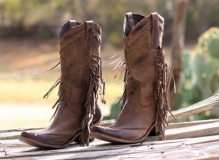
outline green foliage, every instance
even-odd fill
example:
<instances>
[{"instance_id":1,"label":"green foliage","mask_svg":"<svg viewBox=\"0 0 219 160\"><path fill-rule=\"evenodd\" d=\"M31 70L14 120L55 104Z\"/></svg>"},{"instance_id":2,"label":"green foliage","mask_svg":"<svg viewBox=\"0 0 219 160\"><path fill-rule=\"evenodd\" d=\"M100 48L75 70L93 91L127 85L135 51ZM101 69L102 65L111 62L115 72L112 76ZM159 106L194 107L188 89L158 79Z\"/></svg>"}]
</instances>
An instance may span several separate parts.
<instances>
[{"instance_id":1,"label":"green foliage","mask_svg":"<svg viewBox=\"0 0 219 160\"><path fill-rule=\"evenodd\" d=\"M51 38L56 37L60 27L63 23L70 19L75 19L81 22L88 20L92 20L98 23L104 29L103 36L103 41L106 41L114 45L122 45L122 25L125 13L128 12L139 13L144 15L148 15L152 12L157 12L165 18L165 25L164 44L169 44L172 32L172 24L175 14L175 10L177 1L173 0L155 0L151 1L129 0L91 0L93 1L85 0L65 0L61 1L55 0L0 0L0 37L18 37L31 36L39 38ZM202 0L194 0L192 1L188 1L186 23L186 38L194 40L204 31L211 26L219 26L219 1L215 0L208 1Z\"/></svg>"},{"instance_id":2,"label":"green foliage","mask_svg":"<svg viewBox=\"0 0 219 160\"><path fill-rule=\"evenodd\" d=\"M213 94L216 92L219 86L219 71L218 67L219 61L219 28L214 27L216 28L211 28L200 36L197 46L193 54L195 55L191 58L191 62L192 76L192 84L198 87L201 92L201 98L204 98Z\"/></svg>"},{"instance_id":3,"label":"green foliage","mask_svg":"<svg viewBox=\"0 0 219 160\"><path fill-rule=\"evenodd\" d=\"M185 31L186 39L190 40L193 39L193 40L196 39L204 32L209 28L215 26L219 26L219 8L218 10L219 5L219 1L217 0L212 0L208 1L204 0L191 0L189 1L188 2L187 8L186 25L186 29Z\"/></svg>"},{"instance_id":4,"label":"green foliage","mask_svg":"<svg viewBox=\"0 0 219 160\"><path fill-rule=\"evenodd\" d=\"M181 79L180 80L178 93L175 102L174 109L178 109L182 107L185 107L192 104L202 100L211 96L219 91L219 66L218 68L219 60L219 28L211 28L201 35L199 39L198 43L193 53L183 53L183 71L181 75ZM196 118L200 119L204 119L207 117L203 114L198 115L200 116L196 116ZM218 116L212 112L211 116L213 117Z\"/></svg>"},{"instance_id":5,"label":"green foliage","mask_svg":"<svg viewBox=\"0 0 219 160\"><path fill-rule=\"evenodd\" d=\"M210 57L219 59L219 51L218 53L219 49L219 28L214 27L210 29L202 35L199 39L197 50L199 50L204 53L209 54L210 54Z\"/></svg>"},{"instance_id":6,"label":"green foliage","mask_svg":"<svg viewBox=\"0 0 219 160\"><path fill-rule=\"evenodd\" d=\"M30 36L43 39L56 37L61 25L70 19L74 19L80 22L84 22L86 20L92 20L98 23L103 29L103 42L107 42L117 46L122 46L122 32L123 20L126 12L141 13L139 14L147 15L151 13L156 11L165 17L168 23L166 25L166 35L170 35L171 31L171 23L168 21L172 19L170 14L167 14L172 10L168 6L165 0L144 1L128 0L91 0L93 1L85 0L76 0L78 1L68 0L61 1L55 0L0 0L0 37L28 37ZM168 4L172 4L172 1L169 1Z\"/></svg>"},{"instance_id":7,"label":"green foliage","mask_svg":"<svg viewBox=\"0 0 219 160\"><path fill-rule=\"evenodd\" d=\"M0 0L0 36L3 37L13 36L18 37L24 37L28 35L41 38L47 38L54 37L57 33L57 29L59 25L60 28L60 23L62 23L62 18L64 14L65 16L66 11L64 8L66 7L67 10L69 10L68 4L70 0L66 0L65 3L61 1L46 0L48 1L40 0L27 1L25 0Z\"/></svg>"}]
</instances>

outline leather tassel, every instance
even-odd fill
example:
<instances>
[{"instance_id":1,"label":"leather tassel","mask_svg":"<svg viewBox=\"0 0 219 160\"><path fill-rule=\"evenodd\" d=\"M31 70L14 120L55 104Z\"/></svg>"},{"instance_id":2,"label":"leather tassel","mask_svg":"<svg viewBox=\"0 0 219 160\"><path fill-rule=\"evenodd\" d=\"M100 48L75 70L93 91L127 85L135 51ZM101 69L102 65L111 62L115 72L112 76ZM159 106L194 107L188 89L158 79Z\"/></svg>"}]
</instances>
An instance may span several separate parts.
<instances>
[{"instance_id":1,"label":"leather tassel","mask_svg":"<svg viewBox=\"0 0 219 160\"><path fill-rule=\"evenodd\" d=\"M95 113L95 106L97 105L98 93L98 89L101 96L101 102L105 104L106 102L104 98L105 90L105 82L102 77L102 64L101 59L98 55L97 57L98 54L93 53L90 55L86 54L87 58L87 64L89 65L90 69L91 77L89 87L87 94L86 101L84 106L86 109L86 110L81 126L82 132L80 136L80 141L82 146L87 146L89 145L89 141L90 127L93 117L93 116ZM89 30L94 33L93 34L95 39L100 42L100 38L93 30Z\"/></svg>"},{"instance_id":2,"label":"leather tassel","mask_svg":"<svg viewBox=\"0 0 219 160\"><path fill-rule=\"evenodd\" d=\"M168 91L170 83L171 76L171 72L168 66L165 62L164 60L165 58L165 54L162 48L158 47L158 56L156 60L157 70L157 95L156 99L158 100L156 120L155 125L158 126L161 133L161 136L164 141L165 137L165 128L167 127L168 123L168 112L170 112L171 114L169 103L168 95Z\"/></svg>"},{"instance_id":3,"label":"leather tassel","mask_svg":"<svg viewBox=\"0 0 219 160\"><path fill-rule=\"evenodd\" d=\"M44 98L46 98L47 99L51 93L60 83L60 78L58 79L57 80L52 86L49 90L43 97Z\"/></svg>"},{"instance_id":4,"label":"leather tassel","mask_svg":"<svg viewBox=\"0 0 219 160\"><path fill-rule=\"evenodd\" d=\"M87 91L87 96L86 100L85 105L86 110L85 115L82 121L82 133L80 137L80 141L82 146L87 145L88 147L89 143L89 138L90 128L91 122L95 113L95 107L97 103L98 91L100 84L103 84L104 86L104 82L101 74L100 60L101 60L100 57L93 55L92 55L89 60L91 65L90 64L91 76L90 83L88 93ZM103 93L105 87L101 87L102 89L103 90L99 92L102 93ZM102 102L105 102L104 98L103 100L102 98Z\"/></svg>"}]
</instances>

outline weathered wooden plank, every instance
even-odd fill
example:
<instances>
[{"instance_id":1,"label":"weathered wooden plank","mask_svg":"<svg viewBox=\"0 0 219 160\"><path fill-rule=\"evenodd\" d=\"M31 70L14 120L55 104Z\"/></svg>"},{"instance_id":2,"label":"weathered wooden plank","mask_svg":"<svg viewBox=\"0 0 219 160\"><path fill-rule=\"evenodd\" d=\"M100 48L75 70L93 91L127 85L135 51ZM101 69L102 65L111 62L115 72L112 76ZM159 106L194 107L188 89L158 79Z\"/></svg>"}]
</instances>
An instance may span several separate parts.
<instances>
[{"instance_id":1,"label":"weathered wooden plank","mask_svg":"<svg viewBox=\"0 0 219 160\"><path fill-rule=\"evenodd\" d=\"M168 145L170 144L168 143L176 143L190 141L192 140L192 143L197 143L215 141L219 141L219 135L215 135L217 136L202 137L198 138L191 138L172 140L161 141L145 142L141 144L134 144L126 145L128 144L117 145L113 146L109 145L110 143L98 140L95 140L95 142L91 143L90 146L94 146L101 145L101 149L106 150L104 149L108 149L112 147L114 148L127 147L127 146L132 147L144 145L157 145L162 144L163 146ZM15 153L17 149L19 152L24 149L29 148L29 150L38 151L38 150L25 144L20 142L17 140L2 140L0 143L2 143L1 147L0 148L11 150ZM71 146L66 149L62 150L55 150L55 152L65 152L72 149L75 151L80 150L86 149L86 147L82 147L82 148L77 144L72 144ZM21 146L19 147L13 147L9 146L12 144L21 144ZM47 151L43 151L43 153L48 154L49 154L54 151L52 150ZM101 150L98 148L92 148L93 151L97 150ZM32 155L35 153L33 152L30 154ZM41 154L43 154L42 153L38 153ZM31 153L26 153L29 154Z\"/></svg>"},{"instance_id":2,"label":"weathered wooden plank","mask_svg":"<svg viewBox=\"0 0 219 160\"><path fill-rule=\"evenodd\" d=\"M211 119L207 120L203 120L195 121L185 122L173 123L169 123L169 126L168 124L167 129L171 129L176 128L186 127L193 126L201 124L206 124L210 123L219 122L219 119Z\"/></svg>"},{"instance_id":3,"label":"weathered wooden plank","mask_svg":"<svg viewBox=\"0 0 219 160\"><path fill-rule=\"evenodd\" d=\"M194 159L200 158L219 157L219 151L218 153L219 145L219 135L214 136L204 137L197 138L184 139L184 141L175 140L150 142L145 142L139 145L133 144L120 145L116 145L97 140L92 146L88 147L80 147L77 145L73 145L65 149L51 150L44 150L34 149L33 147L22 149L15 149L13 150L7 149L4 151L0 149L0 158L7 158L5 157L16 159L14 158L23 159L33 158L36 159L110 159L108 158L119 159L138 158L157 159L168 158L173 159L177 158L178 159L187 158L191 159L196 158Z\"/></svg>"},{"instance_id":4,"label":"weathered wooden plank","mask_svg":"<svg viewBox=\"0 0 219 160\"><path fill-rule=\"evenodd\" d=\"M212 122L214 123L202 124L194 126L185 127L173 129L166 130L166 138L168 139L172 139L189 138L198 137L210 135L217 134L219 134L219 122Z\"/></svg>"},{"instance_id":5,"label":"weathered wooden plank","mask_svg":"<svg viewBox=\"0 0 219 160\"><path fill-rule=\"evenodd\" d=\"M219 149L218 144L213 143L209 143L208 146L199 146L198 145L199 149L197 149L197 145L193 146L189 145L183 147L181 146L175 146L171 148L167 151L165 149L159 150L157 150L154 146L153 148L149 147L128 148L105 151L91 152L86 152L86 154L76 154L72 153L61 155L56 155L43 157L41 156L35 157L38 159L68 159L100 159L104 160L109 159L148 159L152 160L167 159L194 159L213 158L211 157L218 158L219 156L219 152L218 154L217 149ZM201 149L201 148L205 147L205 150ZM214 147L214 149L212 152L212 147Z\"/></svg>"},{"instance_id":6,"label":"weathered wooden plank","mask_svg":"<svg viewBox=\"0 0 219 160\"><path fill-rule=\"evenodd\" d=\"M22 128L12 129L4 130L0 130L0 134L5 132L9 133L10 132L21 132L25 130L27 131L32 130L30 131L34 130L38 130L42 129L42 127L40 128Z\"/></svg>"},{"instance_id":7,"label":"weathered wooden plank","mask_svg":"<svg viewBox=\"0 0 219 160\"><path fill-rule=\"evenodd\" d=\"M128 144L116 145L105 142L104 141L96 140L87 147L81 147L77 144L73 144L64 149L52 150L41 150L37 148L29 146L21 142L16 139L24 129L16 129L4 131L0 131L0 158L27 159L33 158L36 159L131 159L135 158L142 159L195 159L219 159L219 119L214 120L207 120L190 122L174 123L169 125L166 131L166 141L154 141L160 139L160 136L150 137L146 141L141 144ZM217 94L205 100L183 109L173 112L174 116L178 119L197 113L211 109L219 105L219 95ZM109 126L115 121L111 120L109 121L105 121L100 125ZM33 131L38 131L42 128L27 129ZM205 137L207 135L211 135L216 134L217 135ZM199 137L197 138L191 138L193 137Z\"/></svg>"},{"instance_id":8,"label":"weathered wooden plank","mask_svg":"<svg viewBox=\"0 0 219 160\"><path fill-rule=\"evenodd\" d=\"M189 125L185 127L176 127L171 129L167 129L166 132L166 139L172 140L170 139L188 138L198 137L215 134L219 134L219 122L217 121L213 121L213 120L211 121L207 121L210 123L203 123L202 125L202 122L195 122L200 125ZM3 141L0 145L2 147L22 147L26 144L23 143L18 143L20 144L13 143L15 142L9 144L5 142L11 142L9 141ZM148 137L147 140L148 141L162 140L160 136L154 136L152 137ZM1 143L1 140L0 142Z\"/></svg>"},{"instance_id":9,"label":"weathered wooden plank","mask_svg":"<svg viewBox=\"0 0 219 160\"><path fill-rule=\"evenodd\" d=\"M170 122L170 120L171 120L183 118L188 116L191 115L195 114L212 109L219 106L219 94L216 94L204 100L194 104L188 107L180 109L176 111L174 111L171 113L175 116L173 118L173 116L169 114L168 118Z\"/></svg>"},{"instance_id":10,"label":"weathered wooden plank","mask_svg":"<svg viewBox=\"0 0 219 160\"><path fill-rule=\"evenodd\" d=\"M167 139L185 138L202 136L214 134L219 134L219 120L218 119L214 120L210 120L190 122L174 123L170 124L166 132ZM13 156L17 157L30 156L39 156L39 151L33 147L32 148L25 144L17 140L11 141L12 140L4 141L7 139L16 139L17 137L23 129L0 131L0 139L3 141L0 141L0 148L4 148L4 150L0 150L0 154L5 158L5 153L8 157ZM205 100L186 108L173 112L174 115L177 119L196 113L211 109L216 106L218 106L218 94ZM61 154L67 153L70 151L65 149L64 148L63 152L51 152L51 150L48 152L43 151L40 155L46 155ZM109 121L104 121L101 125L105 126L109 126L115 121L113 120ZM81 150L81 147L74 147L76 144L72 144L74 151L80 152L84 152L84 150ZM147 141L159 140L161 138L158 136L156 137L148 137ZM108 146L104 143L100 144L102 149L108 150ZM163 147L169 142L167 141L160 141ZM181 139L177 141L172 141L172 143L180 142L185 141L185 139ZM99 151L100 149L98 147L90 151ZM39 131L39 128L35 129L28 129L34 131ZM128 145L120 145L115 148L123 147ZM128 147L135 147L140 145L136 144ZM215 139L211 141L219 141ZM91 146L95 146L95 143L91 145ZM201 140L200 143L204 143ZM113 152L114 156L116 154ZM21 153L20 155L16 153ZM121 156L124 157L124 155ZM151 142L146 142L149 143ZM122 155L117 155L120 156ZM213 157L215 156L210 156Z\"/></svg>"},{"instance_id":11,"label":"weathered wooden plank","mask_svg":"<svg viewBox=\"0 0 219 160\"><path fill-rule=\"evenodd\" d=\"M7 131L0 133L0 140L15 139L17 139L20 134L21 134L22 130L21 131L9 132L5 132ZM30 131L37 132L41 130L37 130L33 129L34 130L27 130Z\"/></svg>"},{"instance_id":12,"label":"weathered wooden plank","mask_svg":"<svg viewBox=\"0 0 219 160\"><path fill-rule=\"evenodd\" d=\"M166 140L167 138L169 140L174 139L191 138L205 136L216 134L219 134L219 122L217 121L215 122L213 122L204 124L194 125L186 127L181 127L177 128L167 129L165 132L166 136ZM161 140L161 137L159 136L152 136L147 138L147 141L154 141Z\"/></svg>"}]
</instances>

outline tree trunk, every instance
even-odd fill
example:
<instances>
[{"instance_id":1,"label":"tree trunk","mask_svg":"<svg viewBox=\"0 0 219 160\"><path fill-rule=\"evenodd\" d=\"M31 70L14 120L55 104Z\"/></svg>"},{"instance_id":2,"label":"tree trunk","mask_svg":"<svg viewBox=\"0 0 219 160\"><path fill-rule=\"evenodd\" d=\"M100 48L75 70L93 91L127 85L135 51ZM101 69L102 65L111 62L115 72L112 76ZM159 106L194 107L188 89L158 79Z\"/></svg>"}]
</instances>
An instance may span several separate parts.
<instances>
[{"instance_id":1,"label":"tree trunk","mask_svg":"<svg viewBox=\"0 0 219 160\"><path fill-rule=\"evenodd\" d=\"M171 57L172 65L171 63L173 75L175 80L176 87L177 87L179 82L180 76L182 69L182 52L184 45L184 40L185 24L186 10L187 0L178 0L176 10L174 19L172 35L171 53ZM170 98L171 106L173 106L175 97L174 88L174 83L172 83L170 87Z\"/></svg>"}]
</instances>

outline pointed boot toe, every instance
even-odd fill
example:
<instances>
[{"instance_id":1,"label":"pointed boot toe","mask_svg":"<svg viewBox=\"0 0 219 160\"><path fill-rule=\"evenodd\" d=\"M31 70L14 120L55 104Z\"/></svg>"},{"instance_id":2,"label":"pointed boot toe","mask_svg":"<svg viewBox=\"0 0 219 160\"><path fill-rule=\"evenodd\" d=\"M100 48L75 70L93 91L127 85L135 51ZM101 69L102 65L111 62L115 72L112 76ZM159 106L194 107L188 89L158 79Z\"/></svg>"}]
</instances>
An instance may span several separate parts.
<instances>
[{"instance_id":1,"label":"pointed boot toe","mask_svg":"<svg viewBox=\"0 0 219 160\"><path fill-rule=\"evenodd\" d=\"M93 127L92 132L92 134L97 134L95 133L103 134L109 136L115 137L118 138L122 138L121 132L120 132L117 130L112 128L100 126L95 126L97 127Z\"/></svg>"},{"instance_id":2,"label":"pointed boot toe","mask_svg":"<svg viewBox=\"0 0 219 160\"><path fill-rule=\"evenodd\" d=\"M21 140L35 139L37 140L36 135L35 137L35 133L31 132L27 132L25 131L23 132L22 132L19 138Z\"/></svg>"},{"instance_id":3,"label":"pointed boot toe","mask_svg":"<svg viewBox=\"0 0 219 160\"><path fill-rule=\"evenodd\" d=\"M38 140L39 135L37 138L36 133L31 132L27 132L25 131L23 132L22 132L20 137L23 138L27 138L34 139Z\"/></svg>"},{"instance_id":4,"label":"pointed boot toe","mask_svg":"<svg viewBox=\"0 0 219 160\"><path fill-rule=\"evenodd\" d=\"M97 126L92 128L91 136L98 139L114 143L121 143L116 139L123 139L121 132L112 128L100 126Z\"/></svg>"},{"instance_id":5,"label":"pointed boot toe","mask_svg":"<svg viewBox=\"0 0 219 160\"><path fill-rule=\"evenodd\" d=\"M51 144L47 144L44 142L48 140L45 140L45 137L43 137L32 132L22 132L19 138L18 139L23 142L32 146L38 147L41 148L55 148L51 146L49 145Z\"/></svg>"},{"instance_id":6,"label":"pointed boot toe","mask_svg":"<svg viewBox=\"0 0 219 160\"><path fill-rule=\"evenodd\" d=\"M147 136L151 135L153 130L152 129L154 125L151 125L148 129L140 128L120 128L120 127L118 128L113 126L109 127L105 127L101 126L93 127L91 134L92 137L102 140L114 143L134 143L143 142L146 138Z\"/></svg>"},{"instance_id":7,"label":"pointed boot toe","mask_svg":"<svg viewBox=\"0 0 219 160\"><path fill-rule=\"evenodd\" d=\"M21 137L24 137L28 138L28 132L25 131L21 133Z\"/></svg>"},{"instance_id":8,"label":"pointed boot toe","mask_svg":"<svg viewBox=\"0 0 219 160\"><path fill-rule=\"evenodd\" d=\"M37 133L29 132L22 132L19 138L19 140L23 142L32 146L34 146L40 148L49 149L53 149L64 148L74 141L74 139L76 139L78 138L80 134L79 134L80 132L77 134L72 135L71 133L59 133L61 134L55 133L51 133L49 130L45 129Z\"/></svg>"}]
</instances>

